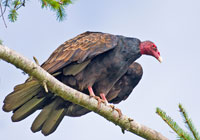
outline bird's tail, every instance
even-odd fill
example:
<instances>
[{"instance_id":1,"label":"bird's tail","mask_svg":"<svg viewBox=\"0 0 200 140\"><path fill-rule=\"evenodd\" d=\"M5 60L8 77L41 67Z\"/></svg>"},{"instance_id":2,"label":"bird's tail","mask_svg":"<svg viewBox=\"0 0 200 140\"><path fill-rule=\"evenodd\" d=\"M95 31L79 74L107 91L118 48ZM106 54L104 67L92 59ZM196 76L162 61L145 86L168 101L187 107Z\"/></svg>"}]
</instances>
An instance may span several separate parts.
<instances>
[{"instance_id":1,"label":"bird's tail","mask_svg":"<svg viewBox=\"0 0 200 140\"><path fill-rule=\"evenodd\" d=\"M27 116L31 114L31 111L32 113L34 109L30 109L32 108L36 108L32 106L37 104L33 103L33 101L36 101L36 99L40 100L38 101L37 102L39 103L43 101L43 98L37 98L36 98L39 93L44 91L42 87L40 86L39 82L35 80L31 80L19 85L15 86L14 91L8 95L6 97L4 100L3 110L6 112L8 112L13 111L14 113L12 117L12 119L15 123L15 121L19 121L23 119ZM24 109L26 110L23 110Z\"/></svg>"},{"instance_id":2,"label":"bird's tail","mask_svg":"<svg viewBox=\"0 0 200 140\"><path fill-rule=\"evenodd\" d=\"M42 133L46 136L54 132L57 128L60 123L64 117L65 116L78 117L86 114L90 112L92 112L91 111L83 107L76 104L74 104L68 101L64 101L62 98L58 97L56 97L53 101L44 107L40 113L36 118L33 123L31 129L33 132L37 132L41 130Z\"/></svg>"},{"instance_id":3,"label":"bird's tail","mask_svg":"<svg viewBox=\"0 0 200 140\"><path fill-rule=\"evenodd\" d=\"M60 123L65 115L66 110L67 109L63 107L64 101L64 100L59 97L56 97L52 102L44 107L40 113L36 118L33 123L31 129L34 132L36 132L41 130L44 135L46 136L54 132L57 128Z\"/></svg>"},{"instance_id":4,"label":"bird's tail","mask_svg":"<svg viewBox=\"0 0 200 140\"><path fill-rule=\"evenodd\" d=\"M14 122L20 121L24 119L36 111L43 108L43 109L34 121L32 125L31 129L34 133L41 130L44 135L48 135L54 132L63 118L67 109L62 106L65 102L65 101L59 97L55 96L51 93L46 93L44 89L37 80L29 80L31 81L26 81L25 83L15 86L14 91L7 96L6 97L4 101L3 109L6 113L7 112L13 111L12 120Z\"/></svg>"}]
</instances>

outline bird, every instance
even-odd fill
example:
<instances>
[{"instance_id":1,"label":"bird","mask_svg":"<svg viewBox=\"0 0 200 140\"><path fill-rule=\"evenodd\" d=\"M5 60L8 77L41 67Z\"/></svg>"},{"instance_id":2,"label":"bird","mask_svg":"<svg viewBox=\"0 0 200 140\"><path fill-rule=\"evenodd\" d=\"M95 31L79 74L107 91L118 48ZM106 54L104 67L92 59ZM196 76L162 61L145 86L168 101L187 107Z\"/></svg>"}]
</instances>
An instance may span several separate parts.
<instances>
[{"instance_id":1,"label":"bird","mask_svg":"<svg viewBox=\"0 0 200 140\"><path fill-rule=\"evenodd\" d=\"M135 62L133 62L129 67L127 71L115 84L111 89L107 95L106 98L107 99L109 103L117 104L124 100L126 100L140 81L142 77L143 73L143 71L142 67L139 63ZM72 102L70 106L69 103L67 107L64 108L67 110L65 115L67 116L74 117L79 117L88 113L91 112L91 111L79 105L73 103ZM66 101L65 102L66 104Z\"/></svg>"},{"instance_id":2,"label":"bird","mask_svg":"<svg viewBox=\"0 0 200 140\"><path fill-rule=\"evenodd\" d=\"M127 98L131 92L129 91L122 93L117 91L117 83L119 86L121 81L124 85L123 80L128 74L131 69L132 64L143 55L149 55L155 57L159 62L163 62L156 45L150 41L140 41L139 39L131 37L127 37L120 35L114 35L107 33L87 31L65 42L57 48L41 66L45 70L63 83L88 95L95 98L100 102L109 103L107 102L116 103L121 102L122 100ZM25 82L14 87L14 91L7 95L4 100L3 111L8 112L13 111L12 120L14 122L21 121L33 113L37 110L43 109L33 122L31 129L34 133L40 131L46 136L54 132L55 131L65 115L70 116L70 107L74 105L70 101L65 101L60 97L56 96L51 92L45 93L44 87L34 78L28 78ZM119 90L127 90L124 88L120 88Z\"/></svg>"}]
</instances>

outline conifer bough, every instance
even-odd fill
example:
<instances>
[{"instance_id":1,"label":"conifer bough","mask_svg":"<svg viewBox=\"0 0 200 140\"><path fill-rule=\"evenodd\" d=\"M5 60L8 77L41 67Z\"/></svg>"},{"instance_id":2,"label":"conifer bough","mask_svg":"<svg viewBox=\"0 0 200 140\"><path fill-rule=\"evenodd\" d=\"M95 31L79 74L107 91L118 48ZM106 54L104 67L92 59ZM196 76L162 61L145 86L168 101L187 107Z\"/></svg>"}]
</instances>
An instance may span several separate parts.
<instances>
[{"instance_id":1,"label":"conifer bough","mask_svg":"<svg viewBox=\"0 0 200 140\"><path fill-rule=\"evenodd\" d=\"M15 22L17 19L18 15L17 11L23 7L25 7L28 2L26 1L28 0L2 0L0 4L0 10L1 8L0 17L2 17L3 18L6 11L8 10L9 14L8 13L8 18L11 22ZM41 0L41 7L44 8L48 8L53 11L56 12L57 20L61 21L65 19L66 15L65 8L70 4L72 4L72 1L70 0Z\"/></svg>"}]
</instances>

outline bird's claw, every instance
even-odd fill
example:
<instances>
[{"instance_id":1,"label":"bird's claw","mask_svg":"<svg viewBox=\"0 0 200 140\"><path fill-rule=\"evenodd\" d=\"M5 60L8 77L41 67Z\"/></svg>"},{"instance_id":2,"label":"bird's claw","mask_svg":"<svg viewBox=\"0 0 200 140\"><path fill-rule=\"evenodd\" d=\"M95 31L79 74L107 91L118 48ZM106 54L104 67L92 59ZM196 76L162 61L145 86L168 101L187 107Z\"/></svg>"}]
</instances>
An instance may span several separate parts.
<instances>
[{"instance_id":1,"label":"bird's claw","mask_svg":"<svg viewBox=\"0 0 200 140\"><path fill-rule=\"evenodd\" d=\"M114 110L115 110L115 106L111 104L109 106Z\"/></svg>"},{"instance_id":2,"label":"bird's claw","mask_svg":"<svg viewBox=\"0 0 200 140\"><path fill-rule=\"evenodd\" d=\"M122 112L119 108L115 108L115 109L118 113L119 114L119 118L123 117L122 116Z\"/></svg>"},{"instance_id":3,"label":"bird's claw","mask_svg":"<svg viewBox=\"0 0 200 140\"><path fill-rule=\"evenodd\" d=\"M122 115L122 113L120 109L115 107L114 105L110 104L109 105L113 110L114 112L114 110L118 112L119 116L120 119Z\"/></svg>"},{"instance_id":4,"label":"bird's claw","mask_svg":"<svg viewBox=\"0 0 200 140\"><path fill-rule=\"evenodd\" d=\"M92 97L98 101L98 109L100 109L100 105L101 103L105 103L106 102L99 97L97 96L89 96Z\"/></svg>"}]
</instances>

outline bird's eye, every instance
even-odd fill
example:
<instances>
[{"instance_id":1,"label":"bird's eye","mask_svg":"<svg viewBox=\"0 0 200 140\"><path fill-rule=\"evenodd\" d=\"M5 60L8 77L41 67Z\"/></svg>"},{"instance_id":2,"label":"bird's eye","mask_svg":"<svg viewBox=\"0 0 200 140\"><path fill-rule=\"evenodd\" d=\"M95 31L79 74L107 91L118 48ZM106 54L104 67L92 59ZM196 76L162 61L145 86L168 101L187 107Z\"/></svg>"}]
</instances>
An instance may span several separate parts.
<instances>
[{"instance_id":1,"label":"bird's eye","mask_svg":"<svg viewBox=\"0 0 200 140\"><path fill-rule=\"evenodd\" d=\"M157 49L155 45L154 46L153 44L151 48L155 51L157 51Z\"/></svg>"}]
</instances>

